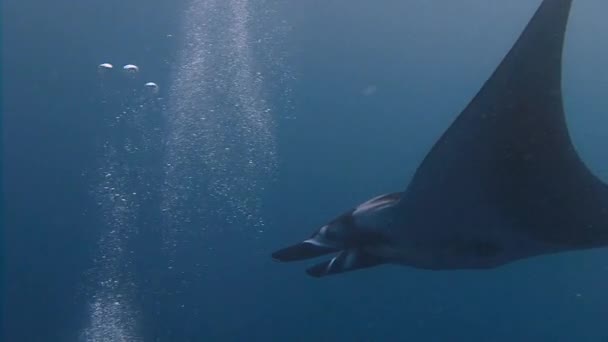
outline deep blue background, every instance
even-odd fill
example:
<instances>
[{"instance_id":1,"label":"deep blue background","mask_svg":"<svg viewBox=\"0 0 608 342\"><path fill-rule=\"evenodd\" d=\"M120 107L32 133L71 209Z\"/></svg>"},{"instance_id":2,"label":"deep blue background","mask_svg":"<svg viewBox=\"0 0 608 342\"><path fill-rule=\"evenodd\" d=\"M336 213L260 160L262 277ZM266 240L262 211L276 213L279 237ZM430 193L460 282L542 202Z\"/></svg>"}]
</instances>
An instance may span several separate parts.
<instances>
[{"instance_id":1,"label":"deep blue background","mask_svg":"<svg viewBox=\"0 0 608 342\"><path fill-rule=\"evenodd\" d=\"M296 76L291 84L293 111L276 115L279 158L277 181L262 196L267 226L263 234L246 228L212 231L190 242L191 259L205 261L204 270L187 264L190 276L186 282L147 271L163 263L162 254L154 252L158 237L152 232L136 242L143 256L138 257L139 294L135 302L140 307L139 335L147 341L275 340L556 341L604 341L608 336L604 321L608 315L608 255L604 249L538 258L483 272L431 272L388 266L320 280L312 279L303 274L304 264L278 265L269 260L270 251L309 235L312 230L342 211L374 195L403 188L427 150L469 100L511 46L540 1L460 1L334 1L269 2L292 29L278 47L289 54L289 67ZM90 193L92 177L84 172L99 164L99 137L105 126L99 112L96 65L108 59L145 65L160 84L167 84L179 44L165 36L178 33L186 1L61 1L5 0L2 14L3 150L5 291L2 298L5 341L74 341L87 322L85 271L92 267L92 256L103 226ZM567 115L575 145L592 170L608 181L608 164L603 147L608 139L607 48L603 41L608 26L603 17L608 7L602 0L574 0L566 45L564 68L564 92ZM167 293L152 292L143 281L153 273L164 279L155 286ZM370 97L360 95L370 84L378 88Z\"/></svg>"}]
</instances>

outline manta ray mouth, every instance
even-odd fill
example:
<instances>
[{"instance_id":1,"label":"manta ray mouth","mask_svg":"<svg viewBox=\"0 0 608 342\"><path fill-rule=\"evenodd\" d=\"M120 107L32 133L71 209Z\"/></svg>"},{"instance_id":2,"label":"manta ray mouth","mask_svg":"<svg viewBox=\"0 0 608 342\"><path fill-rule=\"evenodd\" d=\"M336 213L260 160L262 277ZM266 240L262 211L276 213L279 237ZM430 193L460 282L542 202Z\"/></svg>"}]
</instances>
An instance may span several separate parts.
<instances>
[{"instance_id":1,"label":"manta ray mouth","mask_svg":"<svg viewBox=\"0 0 608 342\"><path fill-rule=\"evenodd\" d=\"M381 257L369 254L359 247L343 248L333 247L325 245L314 240L306 240L302 242L277 251L272 254L274 260L282 262L287 262L303 260L317 257L332 253L339 253L335 257L312 266L305 271L311 276L317 278L349 271L356 269L368 268L387 262Z\"/></svg>"},{"instance_id":2,"label":"manta ray mouth","mask_svg":"<svg viewBox=\"0 0 608 342\"><path fill-rule=\"evenodd\" d=\"M333 247L311 242L308 240L303 242L293 245L277 251L272 254L272 259L282 262L286 262L303 260L313 258L340 251L340 249Z\"/></svg>"},{"instance_id":3,"label":"manta ray mouth","mask_svg":"<svg viewBox=\"0 0 608 342\"><path fill-rule=\"evenodd\" d=\"M316 278L347 272L357 269L361 269L376 266L384 263L387 261L381 257L369 254L360 248L350 248L341 251L338 255L331 259L313 266L306 270L307 274Z\"/></svg>"}]
</instances>

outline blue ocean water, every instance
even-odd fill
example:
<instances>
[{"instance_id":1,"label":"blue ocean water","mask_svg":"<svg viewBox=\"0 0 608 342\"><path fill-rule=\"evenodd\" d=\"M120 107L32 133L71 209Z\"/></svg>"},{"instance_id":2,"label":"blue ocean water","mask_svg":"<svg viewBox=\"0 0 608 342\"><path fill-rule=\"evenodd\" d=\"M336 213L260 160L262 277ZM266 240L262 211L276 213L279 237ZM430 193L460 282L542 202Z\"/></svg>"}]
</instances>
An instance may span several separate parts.
<instances>
[{"instance_id":1,"label":"blue ocean water","mask_svg":"<svg viewBox=\"0 0 608 342\"><path fill-rule=\"evenodd\" d=\"M270 252L304 238L335 215L375 195L403 189L427 151L483 83L513 43L541 1L372 1L180 0L77 2L70 1L6 0L2 7L3 225L3 263L2 332L4 341L489 341L605 341L608 337L605 320L608 315L608 251L602 249L534 258L492 270L435 272L390 265L322 279L312 279L303 272L307 264L283 265L271 261ZM608 49L602 41L608 25L602 18L608 7L602 0L574 0L564 55L564 98L570 131L579 153L596 175L608 182L608 162L605 157L608 68L604 67ZM131 77L120 70L127 62L140 66L140 73ZM147 94L142 85L151 80L160 86L159 94ZM113 72L99 74L98 64L112 62Z\"/></svg>"}]
</instances>

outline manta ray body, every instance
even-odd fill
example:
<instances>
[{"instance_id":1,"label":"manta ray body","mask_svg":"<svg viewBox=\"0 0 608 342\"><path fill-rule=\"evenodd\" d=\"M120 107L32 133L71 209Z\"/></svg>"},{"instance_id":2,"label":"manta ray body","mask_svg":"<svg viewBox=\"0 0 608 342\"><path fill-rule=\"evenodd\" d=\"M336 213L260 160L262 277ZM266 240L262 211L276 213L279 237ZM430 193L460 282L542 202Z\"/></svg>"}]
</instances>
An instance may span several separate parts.
<instances>
[{"instance_id":1,"label":"manta ray body","mask_svg":"<svg viewBox=\"0 0 608 342\"><path fill-rule=\"evenodd\" d=\"M572 0L544 0L515 44L477 94L434 145L417 170L406 190L374 198L341 215L318 230L308 239L273 253L273 258L279 261L303 260L331 253L339 253L336 257L307 269L310 275L320 277L390 263L435 270L456 269L486 269L500 266L513 261L545 254L599 247L608 245L608 187L592 174L579 157L572 144L565 120L561 88L562 51Z\"/></svg>"}]
</instances>

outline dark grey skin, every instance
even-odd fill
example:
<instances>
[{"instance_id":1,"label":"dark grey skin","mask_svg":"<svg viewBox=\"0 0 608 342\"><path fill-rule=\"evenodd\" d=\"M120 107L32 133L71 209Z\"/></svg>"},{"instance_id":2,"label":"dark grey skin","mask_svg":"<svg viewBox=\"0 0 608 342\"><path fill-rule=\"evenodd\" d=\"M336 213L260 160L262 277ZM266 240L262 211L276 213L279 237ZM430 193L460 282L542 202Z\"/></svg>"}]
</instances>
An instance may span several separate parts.
<instances>
[{"instance_id":1,"label":"dark grey skin","mask_svg":"<svg viewBox=\"0 0 608 342\"><path fill-rule=\"evenodd\" d=\"M573 147L566 124L562 101L561 84L562 52L572 0L544 0L516 43L475 97L440 138L419 167L405 191L375 198L342 215L320 229L305 241L273 253L273 258L279 261L296 261L339 252L335 258L307 269L310 275L318 277L389 263L436 270L457 269L487 269L525 258L552 253L600 247L608 245L608 188L586 168Z\"/></svg>"}]
</instances>

